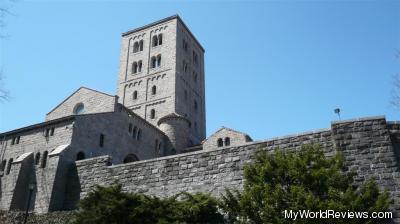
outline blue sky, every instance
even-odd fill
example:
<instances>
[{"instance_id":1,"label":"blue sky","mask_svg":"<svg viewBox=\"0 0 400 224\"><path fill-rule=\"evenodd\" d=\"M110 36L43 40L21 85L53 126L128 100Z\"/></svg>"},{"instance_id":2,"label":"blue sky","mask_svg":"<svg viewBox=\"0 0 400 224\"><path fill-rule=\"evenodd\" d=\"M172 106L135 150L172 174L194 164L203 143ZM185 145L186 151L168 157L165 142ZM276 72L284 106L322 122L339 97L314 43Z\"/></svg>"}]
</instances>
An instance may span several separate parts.
<instances>
[{"instance_id":1,"label":"blue sky","mask_svg":"<svg viewBox=\"0 0 400 224\"><path fill-rule=\"evenodd\" d=\"M116 95L116 89L121 33L174 14L179 14L205 49L207 134L211 134L221 126L225 126L246 132L256 139L263 139L317 129L330 127L330 122L338 118L332 111L337 107L342 108L342 118L346 119L366 116L385 115L388 120L400 120L399 109L392 108L389 104L392 86L392 77L400 71L400 58L396 58L396 49L400 49L400 1L192 1L37 1L19 0L9 5L14 15L6 17L7 27L1 31L9 36L0 41L0 66L5 76L5 87L11 92L12 100L0 104L0 132L42 122L45 114L80 86L85 86Z\"/></svg>"}]
</instances>

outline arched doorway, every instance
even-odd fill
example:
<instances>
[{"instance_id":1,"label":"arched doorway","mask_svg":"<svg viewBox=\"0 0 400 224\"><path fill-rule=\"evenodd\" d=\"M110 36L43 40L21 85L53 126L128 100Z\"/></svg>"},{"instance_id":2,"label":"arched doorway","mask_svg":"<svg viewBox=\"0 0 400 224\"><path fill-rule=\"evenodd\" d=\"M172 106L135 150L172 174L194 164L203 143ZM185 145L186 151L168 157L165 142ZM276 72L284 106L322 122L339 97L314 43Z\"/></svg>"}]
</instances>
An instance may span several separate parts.
<instances>
[{"instance_id":1,"label":"arched doorway","mask_svg":"<svg viewBox=\"0 0 400 224\"><path fill-rule=\"evenodd\" d=\"M129 163L137 161L139 161L138 157L134 154L129 154L124 158L123 163Z\"/></svg>"}]
</instances>

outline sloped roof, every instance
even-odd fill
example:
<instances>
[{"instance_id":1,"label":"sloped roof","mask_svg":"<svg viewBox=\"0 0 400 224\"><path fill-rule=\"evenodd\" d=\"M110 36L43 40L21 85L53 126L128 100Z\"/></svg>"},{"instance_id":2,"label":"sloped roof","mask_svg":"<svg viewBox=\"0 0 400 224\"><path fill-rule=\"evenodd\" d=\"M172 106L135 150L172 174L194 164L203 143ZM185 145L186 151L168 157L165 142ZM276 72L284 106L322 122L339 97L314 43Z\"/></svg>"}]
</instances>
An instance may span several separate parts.
<instances>
[{"instance_id":1,"label":"sloped roof","mask_svg":"<svg viewBox=\"0 0 400 224\"><path fill-rule=\"evenodd\" d=\"M105 95L111 97L117 97L113 95L112 95L96 90L86 87L83 86L79 88L71 94L55 107L50 111L45 115L47 115L54 111L56 109L70 98L82 89L84 89L94 92Z\"/></svg>"},{"instance_id":2,"label":"sloped roof","mask_svg":"<svg viewBox=\"0 0 400 224\"><path fill-rule=\"evenodd\" d=\"M219 129L214 133L207 138L208 139L203 140L203 143L215 135L216 135L223 130L228 130L228 131L237 133L243 135L251 141L253 141L251 137L247 134L243 132L238 131L233 129L222 126L220 129Z\"/></svg>"}]
</instances>

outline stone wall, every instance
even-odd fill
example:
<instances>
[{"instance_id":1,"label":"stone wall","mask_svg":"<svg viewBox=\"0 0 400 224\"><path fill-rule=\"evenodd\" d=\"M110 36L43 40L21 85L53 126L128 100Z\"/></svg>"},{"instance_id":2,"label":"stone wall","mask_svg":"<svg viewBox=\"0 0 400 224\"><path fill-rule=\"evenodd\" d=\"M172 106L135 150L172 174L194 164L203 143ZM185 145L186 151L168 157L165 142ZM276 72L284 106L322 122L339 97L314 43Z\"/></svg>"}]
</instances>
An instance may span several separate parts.
<instances>
[{"instance_id":1,"label":"stone wall","mask_svg":"<svg viewBox=\"0 0 400 224\"><path fill-rule=\"evenodd\" d=\"M44 214L29 214L27 218L27 224L67 224L72 223L71 215L73 215L73 212L68 212L64 211L66 212L55 212ZM10 212L0 211L0 223L3 224L19 224L23 223L24 217L24 213L20 212Z\"/></svg>"},{"instance_id":2,"label":"stone wall","mask_svg":"<svg viewBox=\"0 0 400 224\"><path fill-rule=\"evenodd\" d=\"M106 156L76 162L81 186L81 197L85 196L97 184L108 185L117 181L122 184L124 191L137 192L164 197L172 195L182 191L193 192L210 192L217 196L224 192L226 187L243 188L243 167L250 162L252 157L257 150L298 150L303 144L319 144L328 156L340 151L344 154L349 169L357 171L357 183L374 177L382 189L388 189L397 205L399 201L399 169L395 154L398 149L393 147L388 126L384 117L375 117L366 119L336 122L332 123L331 129L327 129L247 144L239 147L224 148L210 151L202 151L114 166L108 166L110 157ZM400 215L398 207L393 206L392 210L396 210L397 217Z\"/></svg>"}]
</instances>

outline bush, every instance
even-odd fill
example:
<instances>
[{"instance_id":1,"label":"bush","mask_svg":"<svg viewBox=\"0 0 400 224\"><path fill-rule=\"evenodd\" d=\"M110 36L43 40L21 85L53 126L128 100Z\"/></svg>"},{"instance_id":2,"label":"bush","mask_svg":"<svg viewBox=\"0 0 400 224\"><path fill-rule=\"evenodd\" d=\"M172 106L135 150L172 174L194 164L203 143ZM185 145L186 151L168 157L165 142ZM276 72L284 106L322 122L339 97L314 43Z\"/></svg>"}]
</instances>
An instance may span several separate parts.
<instances>
[{"instance_id":1,"label":"bush","mask_svg":"<svg viewBox=\"0 0 400 224\"><path fill-rule=\"evenodd\" d=\"M221 205L226 212L230 223L271 223L275 224L286 223L360 223L360 219L337 219L327 220L305 219L285 219L284 210L304 210L317 211L330 209L337 211L387 211L389 206L389 194L385 192L381 193L375 182L371 180L358 187L353 184L355 173L351 172L346 172L343 157L338 154L328 160L318 146L304 146L299 152L289 153L278 151L273 154L262 151L256 155L253 163L244 168L245 185L242 194L236 190L228 190L222 198ZM377 223L372 220L364 219L362 223Z\"/></svg>"},{"instance_id":2,"label":"bush","mask_svg":"<svg viewBox=\"0 0 400 224\"><path fill-rule=\"evenodd\" d=\"M125 193L121 191L121 185L115 185L110 187L103 187L99 186L85 198L80 202L80 209L75 216L75 223L96 224L113 224L136 223L147 224L182 223L223 223L223 216L219 213L217 208L218 202L215 198L207 194L198 193L193 195L188 193L182 193L172 197L163 199L156 197L133 193Z\"/></svg>"}]
</instances>

